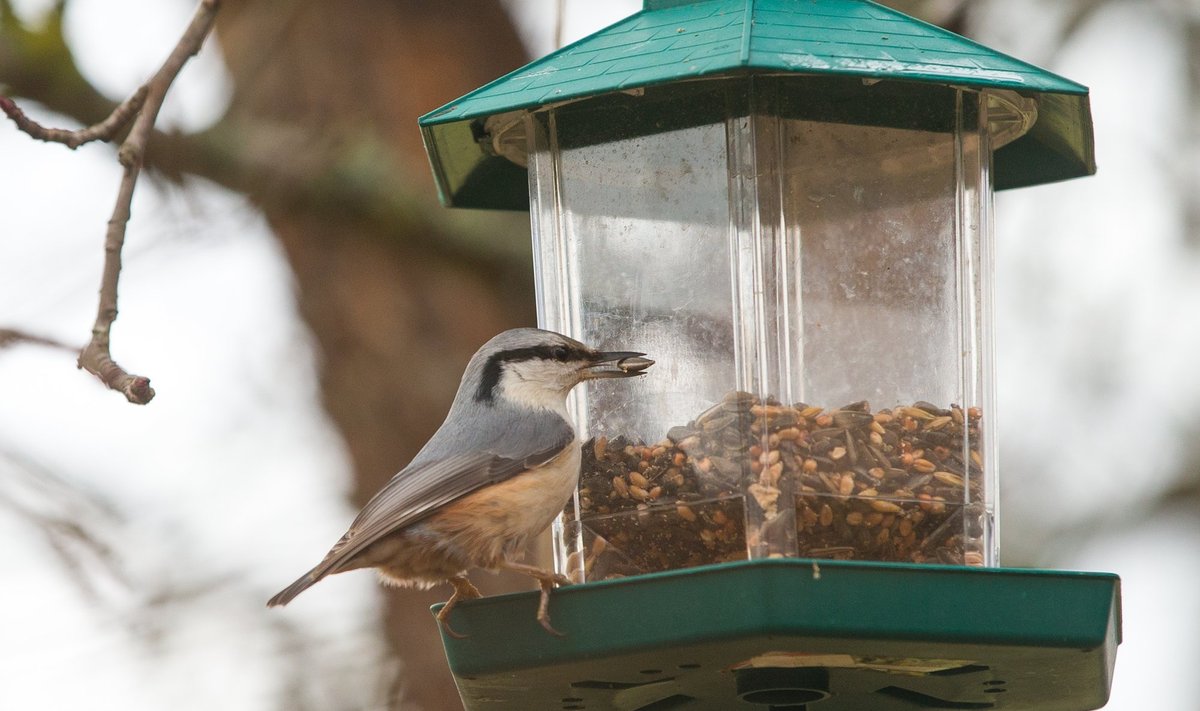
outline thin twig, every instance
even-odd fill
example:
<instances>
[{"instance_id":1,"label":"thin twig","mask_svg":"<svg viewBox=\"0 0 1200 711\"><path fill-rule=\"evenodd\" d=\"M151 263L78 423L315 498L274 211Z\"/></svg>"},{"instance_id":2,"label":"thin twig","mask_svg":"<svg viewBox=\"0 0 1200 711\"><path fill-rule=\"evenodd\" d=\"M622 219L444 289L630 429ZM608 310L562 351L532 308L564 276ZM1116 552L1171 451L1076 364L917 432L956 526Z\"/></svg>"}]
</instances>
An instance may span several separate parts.
<instances>
[{"instance_id":1,"label":"thin twig","mask_svg":"<svg viewBox=\"0 0 1200 711\"><path fill-rule=\"evenodd\" d=\"M92 332L92 337L79 356L78 365L95 375L110 388L123 393L131 403L146 405L155 395L148 378L130 374L113 361L110 350L110 330L117 316L117 289L121 268L121 254L131 210L131 201L143 162L146 145L167 91L188 59L197 53L213 26L220 0L201 0L191 22L163 65L145 85L144 101L128 135L118 152L118 158L124 169L112 215L109 221L105 239L105 260L102 275L97 316Z\"/></svg>"},{"instance_id":2,"label":"thin twig","mask_svg":"<svg viewBox=\"0 0 1200 711\"><path fill-rule=\"evenodd\" d=\"M73 352L78 352L77 348L68 345L56 340L50 338L27 333L16 329L0 328L0 350L18 343L26 343L56 348Z\"/></svg>"},{"instance_id":3,"label":"thin twig","mask_svg":"<svg viewBox=\"0 0 1200 711\"><path fill-rule=\"evenodd\" d=\"M102 497L75 484L34 459L8 447L6 442L0 442L0 510L7 510L25 520L43 536L48 547L58 558L66 575L89 597L97 597L101 587L96 584L98 575L103 575L129 589L134 587L125 570L120 547L112 545L110 532L120 527L123 522L115 507Z\"/></svg>"},{"instance_id":4,"label":"thin twig","mask_svg":"<svg viewBox=\"0 0 1200 711\"><path fill-rule=\"evenodd\" d=\"M554 34L553 41L555 50L562 48L564 35L565 13L565 0L557 0L555 11Z\"/></svg>"},{"instance_id":5,"label":"thin twig","mask_svg":"<svg viewBox=\"0 0 1200 711\"><path fill-rule=\"evenodd\" d=\"M17 128L37 140L60 143L73 150L84 144L98 140L108 142L138 113L147 93L147 86L141 86L136 92L115 108L105 120L86 128L77 130L68 130L46 127L29 118L20 107L7 97L0 96L0 109L16 124Z\"/></svg>"}]
</instances>

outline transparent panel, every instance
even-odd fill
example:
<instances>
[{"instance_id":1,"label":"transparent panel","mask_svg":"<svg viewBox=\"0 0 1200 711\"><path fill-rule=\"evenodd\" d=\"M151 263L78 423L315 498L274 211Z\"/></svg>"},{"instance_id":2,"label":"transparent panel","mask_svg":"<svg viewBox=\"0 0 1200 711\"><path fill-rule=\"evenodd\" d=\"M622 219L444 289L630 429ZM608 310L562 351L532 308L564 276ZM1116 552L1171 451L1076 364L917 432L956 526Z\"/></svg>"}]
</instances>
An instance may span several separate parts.
<instances>
[{"instance_id":1,"label":"transparent panel","mask_svg":"<svg viewBox=\"0 0 1200 711\"><path fill-rule=\"evenodd\" d=\"M705 548L691 560L676 554L685 541L700 543L699 533L654 524L655 520L681 523L676 506L713 497L705 486L678 484L681 468L661 444L682 413L698 413L735 387L728 194L725 146L725 91L716 83L682 93L670 92L646 98L653 111L624 104L547 110L530 117L528 132L533 136L530 169L541 325L569 334L597 348L644 351L657 361L652 378L590 382L572 394L572 415L586 439L581 488L568 518L578 509L581 523L560 525L559 534L571 550L606 548L598 566L611 575L670 568L712 560L712 550ZM729 534L729 556L746 557L742 536ZM732 519L741 517L740 503L716 506ZM644 513L655 506L665 507L662 517ZM659 114L651 126L642 121L647 112ZM581 554L569 565L578 577ZM657 558L647 551L651 546L666 552ZM561 548L558 567L568 570ZM700 505L698 517L710 513Z\"/></svg>"},{"instance_id":2,"label":"transparent panel","mask_svg":"<svg viewBox=\"0 0 1200 711\"><path fill-rule=\"evenodd\" d=\"M958 298L956 233L955 142L954 134L785 120L782 129L789 148L783 158L784 221L791 240L800 247L799 279L804 322L802 359L795 363L800 399L831 405L866 399L888 405L925 400L947 404L959 397Z\"/></svg>"},{"instance_id":3,"label":"transparent panel","mask_svg":"<svg viewBox=\"0 0 1200 711\"><path fill-rule=\"evenodd\" d=\"M800 381L798 399L827 410L814 420L796 494L799 555L918 562L982 564L992 562L982 469L981 329L979 296L980 120L977 94L950 92L934 99L946 115L956 117L955 130L835 123L801 119L783 119L780 164L787 241L798 245L803 350L793 376Z\"/></svg>"},{"instance_id":4,"label":"transparent panel","mask_svg":"<svg viewBox=\"0 0 1200 711\"><path fill-rule=\"evenodd\" d=\"M986 111L977 93L951 89L757 77L701 82L543 111L527 122L540 323L602 348L645 351L659 363L638 381L601 381L576 390L572 409L585 441L580 490L557 528L559 569L578 579L597 579L748 558L792 556L962 564L994 564L994 440L984 427L992 421L990 337L990 190Z\"/></svg>"},{"instance_id":5,"label":"transparent panel","mask_svg":"<svg viewBox=\"0 0 1200 711\"><path fill-rule=\"evenodd\" d=\"M667 130L649 135L628 114L605 107L596 110L548 111L534 117L536 128L557 151L537 151L538 173L543 156L552 164L554 183L546 186L550 211L539 196L537 211L554 234L554 264L542 262L539 283L561 281L554 306L543 299L542 323L549 328L573 334L594 347L644 351L660 362L653 379L591 382L576 400L577 425L593 436L661 437L676 413L704 406L732 386L731 296L728 250L728 209L723 122L703 123L686 107L662 101L658 109L675 114ZM723 94L710 89L691 101L723 105ZM539 240L547 240L546 228L538 224Z\"/></svg>"}]
</instances>

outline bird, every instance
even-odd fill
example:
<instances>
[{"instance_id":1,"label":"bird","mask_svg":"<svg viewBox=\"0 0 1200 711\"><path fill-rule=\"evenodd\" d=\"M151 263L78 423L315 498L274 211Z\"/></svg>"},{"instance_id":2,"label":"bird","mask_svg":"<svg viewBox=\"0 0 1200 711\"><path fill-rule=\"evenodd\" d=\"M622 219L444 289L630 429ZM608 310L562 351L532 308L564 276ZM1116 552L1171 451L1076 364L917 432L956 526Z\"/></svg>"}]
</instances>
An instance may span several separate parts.
<instances>
[{"instance_id":1,"label":"bird","mask_svg":"<svg viewBox=\"0 0 1200 711\"><path fill-rule=\"evenodd\" d=\"M449 636L463 637L449 625L449 614L459 601L482 596L467 576L471 569L509 570L536 578L542 591L536 619L550 634L560 634L549 622L549 595L555 584L570 584L566 577L517 560L529 540L547 528L570 499L578 483L581 443L565 401L570 390L587 379L639 377L655 362L638 351L600 351L554 331L521 327L502 332L485 343L469 361L444 422L406 467L393 476L367 503L322 561L268 601L268 608L287 604L303 591L329 575L365 568L377 568L384 583L422 589L448 582L455 591L435 617Z\"/></svg>"}]
</instances>

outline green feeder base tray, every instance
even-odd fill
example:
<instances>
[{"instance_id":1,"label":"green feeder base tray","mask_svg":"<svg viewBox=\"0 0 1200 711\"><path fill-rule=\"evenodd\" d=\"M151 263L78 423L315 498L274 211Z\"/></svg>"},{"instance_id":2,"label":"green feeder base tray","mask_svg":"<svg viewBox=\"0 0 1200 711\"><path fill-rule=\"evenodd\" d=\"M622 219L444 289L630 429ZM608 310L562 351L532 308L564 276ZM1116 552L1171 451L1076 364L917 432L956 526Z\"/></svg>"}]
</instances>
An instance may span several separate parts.
<instances>
[{"instance_id":1,"label":"green feeder base tray","mask_svg":"<svg viewBox=\"0 0 1200 711\"><path fill-rule=\"evenodd\" d=\"M530 592L463 602L451 616L451 625L466 638L442 637L466 710L557 711L561 710L684 711L874 711L928 709L1035 709L1039 711L1096 709L1107 701L1120 631L1119 578L1110 574L784 559L730 563L560 588L551 595L551 621L565 636L551 636L535 620L538 594Z\"/></svg>"}]
</instances>

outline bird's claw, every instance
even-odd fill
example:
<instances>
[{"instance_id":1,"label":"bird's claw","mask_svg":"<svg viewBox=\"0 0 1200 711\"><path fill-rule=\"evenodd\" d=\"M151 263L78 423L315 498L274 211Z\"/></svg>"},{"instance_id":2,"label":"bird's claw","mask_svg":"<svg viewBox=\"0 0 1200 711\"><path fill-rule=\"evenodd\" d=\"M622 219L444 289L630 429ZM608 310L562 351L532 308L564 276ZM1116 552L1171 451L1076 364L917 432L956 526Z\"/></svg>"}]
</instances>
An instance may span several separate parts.
<instances>
[{"instance_id":1,"label":"bird's claw","mask_svg":"<svg viewBox=\"0 0 1200 711\"><path fill-rule=\"evenodd\" d=\"M443 616L440 612L437 616L438 621L447 636L456 639L464 639L468 637L466 634L460 633L453 629L448 620L443 618ZM443 613L446 609L448 608L443 608Z\"/></svg>"},{"instance_id":2,"label":"bird's claw","mask_svg":"<svg viewBox=\"0 0 1200 711\"><path fill-rule=\"evenodd\" d=\"M550 592L556 583L562 584L570 584L570 581L565 579L562 575L555 574L555 575L542 578L538 578L541 589L541 594L536 619L546 631L555 636L562 637L566 637L565 633L561 632L552 626L550 622L549 611ZM566 580L566 583L561 583L560 579Z\"/></svg>"},{"instance_id":3,"label":"bird's claw","mask_svg":"<svg viewBox=\"0 0 1200 711\"><path fill-rule=\"evenodd\" d=\"M557 585L569 585L573 582L564 575L548 571L529 565L508 561L503 561L500 567L532 577L537 580L541 589L541 594L536 618L540 625L550 633L556 636L562 637L567 636L550 625L549 609L550 591Z\"/></svg>"},{"instance_id":4,"label":"bird's claw","mask_svg":"<svg viewBox=\"0 0 1200 711\"><path fill-rule=\"evenodd\" d=\"M566 634L558 630L551 625L548 615L544 617L538 616L538 621L547 632L558 637L566 637Z\"/></svg>"},{"instance_id":5,"label":"bird's claw","mask_svg":"<svg viewBox=\"0 0 1200 711\"><path fill-rule=\"evenodd\" d=\"M481 597L479 590L464 576L460 576L449 579L455 590L452 596L435 617L449 637L456 639L463 639L469 636L458 632L452 628L448 621L449 613L461 599L476 599Z\"/></svg>"}]
</instances>

